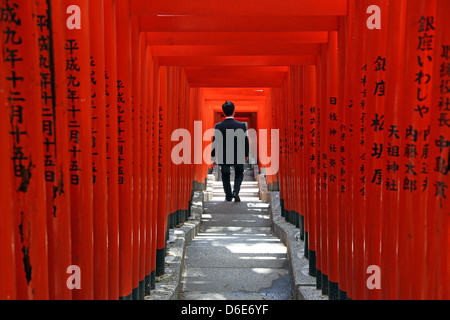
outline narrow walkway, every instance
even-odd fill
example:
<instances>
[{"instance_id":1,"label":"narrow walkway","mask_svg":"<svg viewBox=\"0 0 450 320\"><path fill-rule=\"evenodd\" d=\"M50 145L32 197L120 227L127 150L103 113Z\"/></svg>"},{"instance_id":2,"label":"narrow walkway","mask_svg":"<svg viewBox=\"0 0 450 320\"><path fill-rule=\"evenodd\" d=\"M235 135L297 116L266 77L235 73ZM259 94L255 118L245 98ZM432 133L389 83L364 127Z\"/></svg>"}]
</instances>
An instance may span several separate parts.
<instances>
[{"instance_id":1,"label":"narrow walkway","mask_svg":"<svg viewBox=\"0 0 450 320\"><path fill-rule=\"evenodd\" d=\"M221 181L214 181L214 196L212 201L206 202L200 232L187 249L182 284L181 299L190 300L286 300L292 298L290 278L287 257L287 250L283 243L271 233L270 220L268 209L268 204L259 200L257 183L253 178L252 172L248 169L240 193L241 203L224 202L225 197Z\"/></svg>"}]
</instances>

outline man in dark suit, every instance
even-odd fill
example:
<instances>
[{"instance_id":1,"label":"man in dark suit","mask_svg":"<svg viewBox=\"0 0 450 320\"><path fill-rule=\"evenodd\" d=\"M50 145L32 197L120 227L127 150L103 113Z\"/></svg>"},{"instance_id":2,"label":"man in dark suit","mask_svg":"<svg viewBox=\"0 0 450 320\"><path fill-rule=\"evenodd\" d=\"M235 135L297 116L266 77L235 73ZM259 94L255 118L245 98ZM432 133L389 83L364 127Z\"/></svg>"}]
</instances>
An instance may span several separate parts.
<instances>
[{"instance_id":1,"label":"man in dark suit","mask_svg":"<svg viewBox=\"0 0 450 320\"><path fill-rule=\"evenodd\" d=\"M249 153L249 142L247 134L247 129L245 123L234 120L235 111L235 107L232 102L228 101L223 104L222 109L226 117L225 120L215 125L215 132L213 140L211 156L213 161L213 166L219 164L221 168L223 186L226 197L225 201L230 201L234 198L236 202L240 202L239 192L244 176L244 162L248 161ZM232 166L235 168L235 180L233 193L231 190L230 177L230 170Z\"/></svg>"}]
</instances>

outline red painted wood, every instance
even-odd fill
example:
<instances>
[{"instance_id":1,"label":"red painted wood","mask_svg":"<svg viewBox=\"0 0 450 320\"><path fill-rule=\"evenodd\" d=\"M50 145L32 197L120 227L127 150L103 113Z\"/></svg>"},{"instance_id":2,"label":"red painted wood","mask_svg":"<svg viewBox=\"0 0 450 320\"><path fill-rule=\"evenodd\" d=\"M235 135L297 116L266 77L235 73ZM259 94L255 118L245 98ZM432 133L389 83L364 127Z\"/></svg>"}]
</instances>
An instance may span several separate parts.
<instances>
[{"instance_id":1,"label":"red painted wood","mask_svg":"<svg viewBox=\"0 0 450 320\"><path fill-rule=\"evenodd\" d=\"M119 287L119 296L127 299L131 297L133 286L133 212L133 193L132 189L133 185L133 133L132 94L131 33L131 19L129 13L129 3L125 0L117 0L116 7L117 65L117 82L118 132L118 151L119 161L118 165L119 179Z\"/></svg>"},{"instance_id":2,"label":"red painted wood","mask_svg":"<svg viewBox=\"0 0 450 320\"><path fill-rule=\"evenodd\" d=\"M42 125L44 137L43 147L44 151L44 161L46 196L47 226L48 269L49 279L49 299L67 300L72 299L72 292L67 286L67 269L71 264L71 225L70 194L68 187L70 183L70 177L68 173L70 164L66 159L67 155L69 136L65 133L68 127L67 108L63 108L63 101L57 101L53 91L62 90L59 92L67 92L65 73L56 73L55 70L65 70L67 62L63 59L55 60L53 56L64 57L65 51L63 46L50 46L52 42L57 43L62 36L64 28L59 21L51 21L48 16L48 1L40 0L37 4L36 22L39 27L38 32L41 41L39 46L40 58L47 63L39 63L41 83L42 117ZM42 45L45 38L49 45Z\"/></svg>"},{"instance_id":3,"label":"red painted wood","mask_svg":"<svg viewBox=\"0 0 450 320\"><path fill-rule=\"evenodd\" d=\"M152 46L155 45L220 45L226 44L233 45L247 45L251 43L254 45L263 45L269 43L273 46L291 44L322 43L326 43L328 40L327 32L267 32L225 32L182 32L178 33L166 32L145 32L147 39L147 44Z\"/></svg>"},{"instance_id":4,"label":"red painted wood","mask_svg":"<svg viewBox=\"0 0 450 320\"><path fill-rule=\"evenodd\" d=\"M6 205L5 216L7 227L12 217L12 226L9 225L10 231L5 233L7 243L14 244L14 259L7 253L6 259L12 263L9 268L15 267L15 273L9 274L10 278L15 276L15 298L20 299L49 299L48 277L47 234L46 218L43 143L42 122L42 106L40 90L40 71L37 62L39 57L38 36L37 22L33 18L36 13L35 3L28 2L10 1L1 3L3 12L9 12L2 19L0 28L3 34L8 36L2 38L2 50L3 68L2 77L3 100L6 94L6 100L2 106L4 121L8 123L6 127L9 141L3 151L8 158L8 164L11 180L1 180L9 189L12 206L9 210ZM14 236L13 243L9 237L11 231ZM10 294L14 294L11 288L6 287Z\"/></svg>"},{"instance_id":5,"label":"red painted wood","mask_svg":"<svg viewBox=\"0 0 450 320\"><path fill-rule=\"evenodd\" d=\"M105 34L105 50L108 54L105 55L105 84L106 88L105 93L107 136L107 145L108 187L108 300L119 300L119 189L118 184L119 180L118 171L119 162L118 157L118 134L117 85L116 22L115 5L113 0L104 0Z\"/></svg>"},{"instance_id":6,"label":"red painted wood","mask_svg":"<svg viewBox=\"0 0 450 320\"><path fill-rule=\"evenodd\" d=\"M234 16L230 17L192 16L140 16L140 31L165 32L262 32L299 32L330 31L337 30L338 26L338 20L337 16L305 16L301 17L295 16L265 16L257 17L253 16L247 17L240 17Z\"/></svg>"},{"instance_id":7,"label":"red painted wood","mask_svg":"<svg viewBox=\"0 0 450 320\"><path fill-rule=\"evenodd\" d=\"M137 289L141 279L139 274L140 260L141 259L140 252L141 240L140 235L141 203L141 170L140 166L141 156L141 129L140 125L141 121L141 98L140 94L141 86L141 79L140 75L142 64L140 53L140 34L137 25L138 23L137 18L132 16L131 19L131 48L132 88L132 120L133 154L132 158L133 164L133 180L132 184L133 202L133 211L132 215L133 223L133 237L132 241L133 245L133 266L132 287L134 291L134 298L139 299Z\"/></svg>"},{"instance_id":8,"label":"red painted wood","mask_svg":"<svg viewBox=\"0 0 450 320\"><path fill-rule=\"evenodd\" d=\"M200 192L206 185L208 162L175 165L171 160L170 134L181 127L200 136L222 118L222 102L232 100L237 108L236 119L248 122L251 128L279 130L279 172L266 175L269 188L281 192L287 221L298 225L301 217L308 242L305 255L315 253L318 282L331 298L372 299L448 299L449 233L447 208L449 136L448 101L450 94L448 0L402 0L274 1L270 0L228 1L162 1L126 0L34 1L2 0L0 82L0 101L4 116L0 118L0 143L5 151L0 157L1 235L0 297L4 299L142 299L155 284L155 276L164 274L167 231L185 220L193 189ZM70 290L66 285L68 265L81 267L81 290ZM381 30L367 28L368 5L381 7ZM80 6L81 29L68 29L67 6ZM368 266L380 267L381 289L368 286ZM191 146L197 161L209 152L210 140ZM194 121L201 121L201 129L194 128ZM44 18L51 3L50 20ZM269 151L275 141L267 141Z\"/></svg>"},{"instance_id":9,"label":"red painted wood","mask_svg":"<svg viewBox=\"0 0 450 320\"><path fill-rule=\"evenodd\" d=\"M69 137L69 148L66 152L66 158L69 163L71 210L72 263L80 268L81 274L81 289L72 291L73 299L80 300L93 299L94 289L93 214L92 132L91 97L90 43L89 13L89 1L82 1L78 3L81 13L81 30L64 28L64 38L59 41L55 41L55 46L59 46L65 49L65 56L55 57L55 59L64 59L59 63L66 64L66 69L55 70L55 72L63 72L62 77L66 77L67 91L62 88L57 92L57 101L67 108L67 127L66 131ZM55 10L55 18L63 22L67 20L66 8L73 4L69 1L62 1L59 10Z\"/></svg>"},{"instance_id":10,"label":"red painted wood","mask_svg":"<svg viewBox=\"0 0 450 320\"><path fill-rule=\"evenodd\" d=\"M291 15L302 16L331 15L346 15L347 1L343 0L326 1L318 2L311 0L291 0L281 3L268 0L259 1L257 0L251 0L244 3L236 0L225 3L219 0L207 1L199 1L199 0L187 2L179 0L169 3L162 1L156 2L151 6L144 0L131 0L130 3L132 14L149 15L182 15L215 16L242 16L246 17L251 16L293 16Z\"/></svg>"},{"instance_id":11,"label":"red painted wood","mask_svg":"<svg viewBox=\"0 0 450 320\"><path fill-rule=\"evenodd\" d=\"M108 300L108 205L107 158L106 101L105 89L106 85L105 72L105 35L104 4L103 0L93 2L89 2L90 8L90 41L91 63L91 82L92 104L92 133L93 145L92 152L94 187L94 195L93 199L94 203L94 280L94 300Z\"/></svg>"},{"instance_id":12,"label":"red painted wood","mask_svg":"<svg viewBox=\"0 0 450 320\"><path fill-rule=\"evenodd\" d=\"M0 232L0 254L3 258L3 262L0 266L0 299L5 300L12 300L16 299L15 273L15 249L14 226L13 203L12 198L13 190L10 182L12 178L12 173L10 163L10 158L7 152L0 153L0 169L1 175L7 183L0 184L1 191L0 194L0 206L4 208L0 217L0 224L2 227L2 232ZM0 86L5 89L0 91L0 106L2 114L9 114L10 110L7 93L11 89L6 79L3 59L0 59ZM10 150L10 137L9 130L10 124L7 117L0 117L0 143L6 150ZM4 43L2 41L2 53Z\"/></svg>"}]
</instances>

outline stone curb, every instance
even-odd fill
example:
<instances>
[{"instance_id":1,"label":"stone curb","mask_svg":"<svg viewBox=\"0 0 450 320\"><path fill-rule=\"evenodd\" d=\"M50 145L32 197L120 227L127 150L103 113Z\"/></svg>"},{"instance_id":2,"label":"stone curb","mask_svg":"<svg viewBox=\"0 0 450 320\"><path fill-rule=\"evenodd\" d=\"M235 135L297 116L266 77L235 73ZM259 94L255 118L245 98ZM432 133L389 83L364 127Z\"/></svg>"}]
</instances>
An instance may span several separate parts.
<instances>
[{"instance_id":1,"label":"stone curb","mask_svg":"<svg viewBox=\"0 0 450 320\"><path fill-rule=\"evenodd\" d=\"M205 193L203 192L194 192L191 204L191 217L179 227L169 230L169 239L167 242L167 250L165 262L165 274L157 278L155 289L151 290L150 295L146 296L144 300L178 300L180 295L182 275L184 266L185 252L187 247L198 233L200 229L201 219L203 213Z\"/></svg>"},{"instance_id":2,"label":"stone curb","mask_svg":"<svg viewBox=\"0 0 450 320\"><path fill-rule=\"evenodd\" d=\"M275 236L276 236L286 245L289 263L289 270L291 274L291 279L295 300L328 300L327 296L323 296L321 290L316 289L316 278L309 275L309 260L304 255L304 242L300 238L300 230L293 225L285 221L285 218L281 216L280 197L280 192L268 192L268 200L270 204L269 208L272 224L272 230Z\"/></svg>"},{"instance_id":3,"label":"stone curb","mask_svg":"<svg viewBox=\"0 0 450 320\"><path fill-rule=\"evenodd\" d=\"M259 174L256 179L257 179L259 190L259 196L260 200L267 202L269 202L269 199L270 195L268 191L266 176L263 174Z\"/></svg>"}]
</instances>

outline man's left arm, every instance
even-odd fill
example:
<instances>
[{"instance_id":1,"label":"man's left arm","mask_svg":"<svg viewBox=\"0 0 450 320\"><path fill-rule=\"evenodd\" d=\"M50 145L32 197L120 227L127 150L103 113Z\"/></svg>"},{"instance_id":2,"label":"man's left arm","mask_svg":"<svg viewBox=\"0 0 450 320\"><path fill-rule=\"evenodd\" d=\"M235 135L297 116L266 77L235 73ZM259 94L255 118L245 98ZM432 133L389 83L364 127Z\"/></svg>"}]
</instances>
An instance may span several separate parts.
<instances>
[{"instance_id":1,"label":"man's left arm","mask_svg":"<svg viewBox=\"0 0 450 320\"><path fill-rule=\"evenodd\" d=\"M215 129L212 142L211 156L211 160L213 167L215 166L217 162L216 161L216 154L217 144L216 135L217 125L215 125L214 129Z\"/></svg>"},{"instance_id":2,"label":"man's left arm","mask_svg":"<svg viewBox=\"0 0 450 320\"><path fill-rule=\"evenodd\" d=\"M249 143L247 127L246 127L245 123L243 124L245 135L245 155L246 161L248 161L249 155Z\"/></svg>"}]
</instances>

